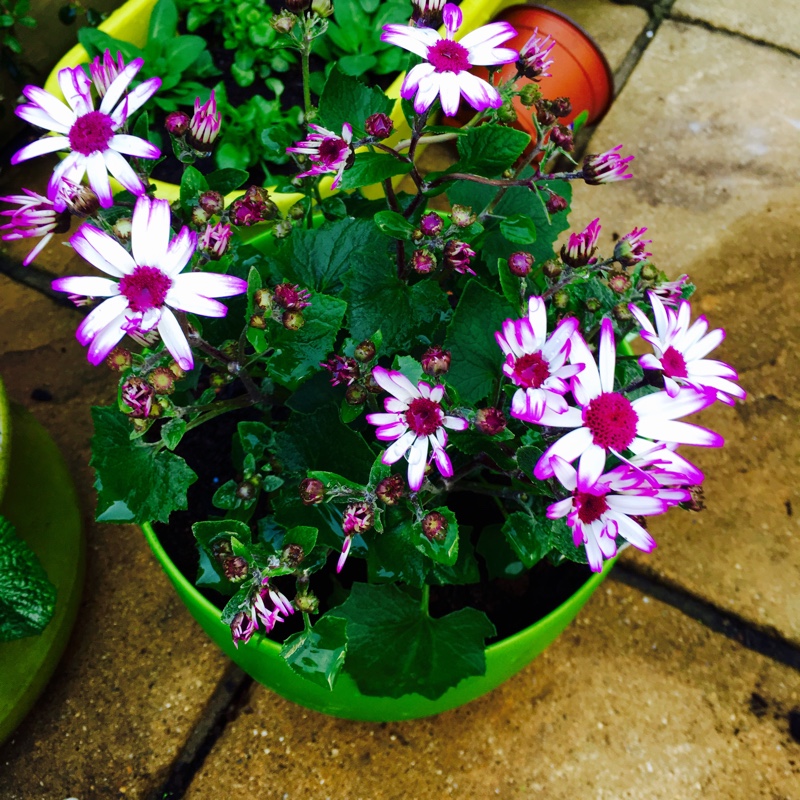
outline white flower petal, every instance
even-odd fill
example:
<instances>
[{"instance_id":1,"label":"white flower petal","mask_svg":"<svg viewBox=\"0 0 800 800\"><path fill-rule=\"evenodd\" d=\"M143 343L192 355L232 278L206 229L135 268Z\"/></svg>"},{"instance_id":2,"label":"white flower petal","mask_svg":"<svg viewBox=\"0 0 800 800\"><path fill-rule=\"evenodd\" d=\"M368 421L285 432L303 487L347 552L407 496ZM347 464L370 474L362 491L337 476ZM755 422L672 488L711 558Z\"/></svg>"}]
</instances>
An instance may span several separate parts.
<instances>
[{"instance_id":1,"label":"white flower petal","mask_svg":"<svg viewBox=\"0 0 800 800\"><path fill-rule=\"evenodd\" d=\"M472 107L479 111L485 110L488 108L499 108L502 104L502 99L498 91L486 81L468 72L463 72L458 75L462 95Z\"/></svg>"},{"instance_id":2,"label":"white flower petal","mask_svg":"<svg viewBox=\"0 0 800 800\"><path fill-rule=\"evenodd\" d=\"M119 100L125 92L131 82L144 64L144 60L140 57L131 61L116 77L109 86L102 100L98 110L105 114L110 115Z\"/></svg>"},{"instance_id":3,"label":"white flower petal","mask_svg":"<svg viewBox=\"0 0 800 800\"><path fill-rule=\"evenodd\" d=\"M101 151L96 151L85 157L86 171L89 184L97 196L102 208L110 208L113 204L113 198L109 178L103 154Z\"/></svg>"},{"instance_id":4,"label":"white flower petal","mask_svg":"<svg viewBox=\"0 0 800 800\"><path fill-rule=\"evenodd\" d=\"M160 259L160 268L169 276L175 278L187 264L195 251L197 244L197 235L184 226L174 238L169 242L166 253ZM209 273L186 273L188 274L207 275L212 279L207 281L198 281L193 288L206 296L230 296L225 294L215 294L216 291L226 291L229 286L232 290L230 294L236 294L246 290L246 282L239 279L216 281L217 277L229 278L226 276L219 276ZM201 288L201 283L206 284Z\"/></svg>"},{"instance_id":5,"label":"white flower petal","mask_svg":"<svg viewBox=\"0 0 800 800\"><path fill-rule=\"evenodd\" d=\"M95 267L115 277L121 277L132 272L136 265L128 252L114 239L104 232L88 224L83 224L71 238L70 242L75 250Z\"/></svg>"},{"instance_id":6,"label":"white flower petal","mask_svg":"<svg viewBox=\"0 0 800 800\"><path fill-rule=\"evenodd\" d=\"M127 134L116 133L110 138L108 144L109 148L123 154L142 158L153 159L158 158L162 152L156 146L139 137Z\"/></svg>"},{"instance_id":7,"label":"white flower petal","mask_svg":"<svg viewBox=\"0 0 800 800\"><path fill-rule=\"evenodd\" d=\"M469 50L471 56L473 48L488 47L494 47L503 43L516 36L517 32L511 24L507 22L495 22L480 27L463 36L459 41L461 45Z\"/></svg>"},{"instance_id":8,"label":"white flower petal","mask_svg":"<svg viewBox=\"0 0 800 800\"><path fill-rule=\"evenodd\" d=\"M380 37L381 41L390 43L412 52L426 59L430 48L443 38L434 30L430 28L412 28L406 25L388 24L383 26L383 32Z\"/></svg>"},{"instance_id":9,"label":"white flower petal","mask_svg":"<svg viewBox=\"0 0 800 800\"><path fill-rule=\"evenodd\" d=\"M550 460L554 456L559 456L569 463L573 462L577 458L588 448L592 446L593 437L591 432L586 428L581 427L571 431L552 444L541 457L535 466L534 474L540 481L552 477L554 473Z\"/></svg>"},{"instance_id":10,"label":"white flower petal","mask_svg":"<svg viewBox=\"0 0 800 800\"><path fill-rule=\"evenodd\" d=\"M125 335L124 325L126 320L124 312L116 317L97 333L91 341L87 354L88 361L96 366L100 364ZM103 304L113 302L110 300Z\"/></svg>"},{"instance_id":11,"label":"white flower petal","mask_svg":"<svg viewBox=\"0 0 800 800\"><path fill-rule=\"evenodd\" d=\"M11 159L11 164L17 164L25 160L69 148L69 139L64 136L45 136L23 147L14 154Z\"/></svg>"},{"instance_id":12,"label":"white flower petal","mask_svg":"<svg viewBox=\"0 0 800 800\"><path fill-rule=\"evenodd\" d=\"M168 201L152 199L146 196L142 196L137 200L132 217L131 244L134 258L138 264L162 268L162 263L167 252L170 239L170 209Z\"/></svg>"},{"instance_id":13,"label":"white flower petal","mask_svg":"<svg viewBox=\"0 0 800 800\"><path fill-rule=\"evenodd\" d=\"M161 318L157 328L166 347L181 368L186 371L191 370L194 364L192 352L185 335L174 314L167 308L163 308Z\"/></svg>"},{"instance_id":14,"label":"white flower petal","mask_svg":"<svg viewBox=\"0 0 800 800\"><path fill-rule=\"evenodd\" d=\"M128 307L127 298L117 295L101 303L86 316L76 330L76 338L82 345L86 345L97 336L99 332L105 328L118 318L124 319L124 313Z\"/></svg>"},{"instance_id":15,"label":"white flower petal","mask_svg":"<svg viewBox=\"0 0 800 800\"><path fill-rule=\"evenodd\" d=\"M91 276L66 276L53 281L51 286L54 290L87 297L110 297L119 294L119 284L115 281L106 278Z\"/></svg>"},{"instance_id":16,"label":"white flower petal","mask_svg":"<svg viewBox=\"0 0 800 800\"><path fill-rule=\"evenodd\" d=\"M116 150L108 149L103 152L103 158L107 169L117 180L122 186L134 195L142 195L146 190L146 186L136 174L134 170L123 157Z\"/></svg>"},{"instance_id":17,"label":"white flower petal","mask_svg":"<svg viewBox=\"0 0 800 800\"><path fill-rule=\"evenodd\" d=\"M93 106L91 95L91 80L80 67L60 69L57 77L60 89L67 103L79 117L93 111Z\"/></svg>"},{"instance_id":18,"label":"white flower petal","mask_svg":"<svg viewBox=\"0 0 800 800\"><path fill-rule=\"evenodd\" d=\"M167 293L165 299L165 304L175 309L203 316L221 318L226 316L228 310L226 306L218 301L189 291L183 291L176 289L173 285Z\"/></svg>"},{"instance_id":19,"label":"white flower petal","mask_svg":"<svg viewBox=\"0 0 800 800\"><path fill-rule=\"evenodd\" d=\"M445 116L453 117L457 114L460 101L460 84L458 76L454 73L450 72L444 72L439 75L439 93L442 109Z\"/></svg>"},{"instance_id":20,"label":"white flower petal","mask_svg":"<svg viewBox=\"0 0 800 800\"><path fill-rule=\"evenodd\" d=\"M414 432L409 430L405 434L395 441L392 445L387 448L382 457L382 463L387 464L392 464L399 460L404 455L414 442L417 437Z\"/></svg>"},{"instance_id":21,"label":"white flower petal","mask_svg":"<svg viewBox=\"0 0 800 800\"><path fill-rule=\"evenodd\" d=\"M613 330L613 325L610 319L606 317L602 320L599 344L599 372L601 388L603 392L613 392L614 388L614 376L616 357L616 345Z\"/></svg>"},{"instance_id":22,"label":"white flower petal","mask_svg":"<svg viewBox=\"0 0 800 800\"><path fill-rule=\"evenodd\" d=\"M38 86L28 85L22 90L22 94L35 105L37 105L64 130L58 131L66 133L76 120L76 114L66 105L60 100L48 92ZM53 130L58 130L58 128L53 128Z\"/></svg>"}]
</instances>

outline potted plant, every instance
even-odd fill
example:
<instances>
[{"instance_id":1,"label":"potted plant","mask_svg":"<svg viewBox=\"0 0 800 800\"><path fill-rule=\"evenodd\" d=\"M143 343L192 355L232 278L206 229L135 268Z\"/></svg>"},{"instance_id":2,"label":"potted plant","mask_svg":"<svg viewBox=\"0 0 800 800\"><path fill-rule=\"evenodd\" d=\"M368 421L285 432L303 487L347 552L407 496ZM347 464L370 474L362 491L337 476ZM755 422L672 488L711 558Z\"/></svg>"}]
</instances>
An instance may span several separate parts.
<instances>
[{"instance_id":1,"label":"potted plant","mask_svg":"<svg viewBox=\"0 0 800 800\"><path fill-rule=\"evenodd\" d=\"M436 713L489 691L543 649L574 616L624 543L649 552L656 546L645 520L674 506L697 509L702 473L677 451L678 445L719 446L720 436L681 419L712 404L744 398L732 367L705 357L724 337L702 318L692 322L688 277L671 282L649 259L644 229L634 228L607 254L598 253L599 220L566 236L571 180L597 185L630 179L630 157L615 149L571 162L572 129L558 122L571 112L569 98L544 99L535 82L517 82L549 71L548 41L535 34L519 52L505 46L517 33L508 22L491 23L455 41L463 17L458 7L422 0L413 25L386 24L381 38L415 55L400 90L409 136L393 140L392 99L335 68L330 71L305 139L291 146L303 198L284 214L257 185L229 204L222 197L247 179L235 170L202 174L190 163L209 151L219 135L219 119L207 104L170 135L186 169L174 203L155 197L146 166L157 157L140 110L159 89L156 77L125 94L141 63L94 62L90 75L75 69L60 73L70 107L30 86L19 115L57 134L25 148L16 160L61 147L70 151L51 182L49 197L34 196L11 214L12 235L43 235L77 212L90 216L70 238L73 248L105 276L68 276L52 284L75 298L101 298L76 331L93 364L105 363L120 376L117 404L94 410L93 465L97 471L98 520L142 523L148 540L195 617L237 662L276 691L321 711L362 719L398 719ZM431 140L456 142L456 162L435 173L421 170L418 148ZM434 107L453 117L465 102L474 112L460 131L429 124ZM319 22L312 8L292 16L291 38L309 37ZM637 332L653 351L636 358L619 345ZM513 127L518 101L534 122L535 139ZM123 179L128 193L111 198L106 168ZM381 182L386 196L370 200L359 188ZM339 194L325 201L318 187L327 175ZM395 177L408 176L411 192L395 191ZM490 68L489 81L471 73L478 63ZM258 233L245 242L238 231L251 225ZM511 78L499 79L504 64L517 65Z\"/></svg>"}]
</instances>

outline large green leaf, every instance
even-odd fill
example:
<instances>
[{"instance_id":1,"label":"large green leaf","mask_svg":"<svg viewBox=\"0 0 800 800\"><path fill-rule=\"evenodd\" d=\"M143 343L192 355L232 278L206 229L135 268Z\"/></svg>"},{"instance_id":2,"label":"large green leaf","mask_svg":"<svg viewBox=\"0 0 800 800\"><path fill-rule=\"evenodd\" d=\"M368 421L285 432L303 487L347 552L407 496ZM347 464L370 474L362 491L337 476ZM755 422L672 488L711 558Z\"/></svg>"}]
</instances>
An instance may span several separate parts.
<instances>
[{"instance_id":1,"label":"large green leaf","mask_svg":"<svg viewBox=\"0 0 800 800\"><path fill-rule=\"evenodd\" d=\"M521 155L530 141L530 135L509 127L491 123L469 129L466 136L458 137L457 144L460 159L458 166L459 171L475 173L487 177L495 177L513 165Z\"/></svg>"},{"instance_id":2,"label":"large green leaf","mask_svg":"<svg viewBox=\"0 0 800 800\"><path fill-rule=\"evenodd\" d=\"M357 154L354 164L343 173L341 189L348 190L379 183L394 176L406 174L411 170L412 163L400 160L388 154L366 152Z\"/></svg>"},{"instance_id":3,"label":"large green leaf","mask_svg":"<svg viewBox=\"0 0 800 800\"><path fill-rule=\"evenodd\" d=\"M470 280L465 288L447 332L445 347L451 351L452 359L447 379L458 391L462 400L468 403L477 403L488 395L499 378L504 358L494 336L505 319L517 313L511 308L507 300L474 280Z\"/></svg>"},{"instance_id":4,"label":"large green leaf","mask_svg":"<svg viewBox=\"0 0 800 800\"><path fill-rule=\"evenodd\" d=\"M281 650L281 655L294 671L310 681L326 688L332 689L344 663L347 649L346 620L338 617L322 616L311 629L288 637Z\"/></svg>"},{"instance_id":5,"label":"large green leaf","mask_svg":"<svg viewBox=\"0 0 800 800\"><path fill-rule=\"evenodd\" d=\"M12 523L0 516L0 643L41 633L53 616L56 600L56 589L49 580L37 557L24 541L18 537Z\"/></svg>"},{"instance_id":6,"label":"large green leaf","mask_svg":"<svg viewBox=\"0 0 800 800\"><path fill-rule=\"evenodd\" d=\"M364 134L364 121L371 115L377 113L390 114L394 101L386 97L382 90L377 87L368 88L356 78L345 74L335 66L329 76L321 96L319 106L319 116L321 124L338 135L341 134L343 124L347 122L351 124L354 130L354 137Z\"/></svg>"},{"instance_id":7,"label":"large green leaf","mask_svg":"<svg viewBox=\"0 0 800 800\"><path fill-rule=\"evenodd\" d=\"M124 414L112 408L94 407L92 411L95 431L92 441L92 457L90 463L96 470L95 487L98 493L96 519L103 522L124 522L167 521L172 510L187 509L186 493L189 486L197 480L197 476L179 456L144 443L140 439L130 440L131 424Z\"/></svg>"},{"instance_id":8,"label":"large green leaf","mask_svg":"<svg viewBox=\"0 0 800 800\"><path fill-rule=\"evenodd\" d=\"M526 568L530 568L540 561L553 547L550 534L551 522L545 518L540 519L523 512L514 512L508 516L503 525L502 531L507 540Z\"/></svg>"},{"instance_id":9,"label":"large green leaf","mask_svg":"<svg viewBox=\"0 0 800 800\"><path fill-rule=\"evenodd\" d=\"M348 651L345 670L353 677L362 693L367 695L397 697L414 692L434 700L467 677L486 674L485 640L496 632L485 614L469 607L437 619L431 618L415 600L392 584L375 585L355 583L347 600L327 614L345 618L347 622Z\"/></svg>"}]
</instances>

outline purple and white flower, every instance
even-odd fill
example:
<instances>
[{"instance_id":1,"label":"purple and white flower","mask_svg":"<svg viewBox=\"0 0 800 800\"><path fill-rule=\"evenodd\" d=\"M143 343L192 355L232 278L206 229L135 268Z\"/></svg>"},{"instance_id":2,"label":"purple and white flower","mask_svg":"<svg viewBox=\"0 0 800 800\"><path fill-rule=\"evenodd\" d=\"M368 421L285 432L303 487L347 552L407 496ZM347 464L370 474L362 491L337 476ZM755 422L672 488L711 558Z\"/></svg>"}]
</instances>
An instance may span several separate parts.
<instances>
[{"instance_id":1,"label":"purple and white flower","mask_svg":"<svg viewBox=\"0 0 800 800\"><path fill-rule=\"evenodd\" d=\"M429 459L429 447L438 470L443 477L453 476L453 469L450 459L445 450L447 439L445 428L458 431L467 430L468 421L460 417L446 415L440 403L444 394L444 385L433 386L421 380L416 386L400 372L388 370L378 366L373 369L372 375L378 385L393 396L384 401L386 413L370 413L366 418L369 423L377 426L376 435L379 440L393 442L382 455L382 464L393 464L406 454L408 461L408 481L412 492L421 489Z\"/></svg>"},{"instance_id":2,"label":"purple and white flower","mask_svg":"<svg viewBox=\"0 0 800 800\"><path fill-rule=\"evenodd\" d=\"M628 164L634 159L633 155L624 157L618 152L624 145L621 144L601 154L593 154L585 156L583 164L583 178L586 183L594 185L630 179L633 173L627 173Z\"/></svg>"},{"instance_id":3,"label":"purple and white flower","mask_svg":"<svg viewBox=\"0 0 800 800\"><path fill-rule=\"evenodd\" d=\"M279 623L283 622L286 616L293 614L295 610L291 602L278 590L268 586L269 577L265 577L261 582L263 588L257 589L247 612L241 611L237 613L231 623L231 629L234 646L238 648L239 642L247 643L258 628L259 622L264 627L264 633L268 633Z\"/></svg>"},{"instance_id":4,"label":"purple and white flower","mask_svg":"<svg viewBox=\"0 0 800 800\"><path fill-rule=\"evenodd\" d=\"M576 332L571 338L570 363L583 365L583 369L571 381L572 393L578 405L558 414L546 409L538 424L573 429L550 446L535 465L534 474L541 481L554 475L553 458L558 457L569 463L580 457L582 472L590 483L594 483L604 471L607 455L613 454L619 457L628 449L635 454L652 448L655 441L704 446L720 446L725 442L720 435L695 425L683 422L676 419L701 410L715 402L715 392L709 389L701 392L685 387L674 399L665 392L657 392L630 401L621 393L614 391L616 348L611 320L606 317L601 324L599 351L599 368L581 335Z\"/></svg>"},{"instance_id":5,"label":"purple and white flower","mask_svg":"<svg viewBox=\"0 0 800 800\"><path fill-rule=\"evenodd\" d=\"M632 231L624 235L617 241L614 251L614 258L624 266L628 267L638 263L647 259L652 253L646 251L645 246L653 242L650 240L643 240L642 237L648 228L634 228Z\"/></svg>"},{"instance_id":6,"label":"purple and white flower","mask_svg":"<svg viewBox=\"0 0 800 800\"><path fill-rule=\"evenodd\" d=\"M155 77L143 82L125 96L126 89L144 64L143 59L135 59L114 78L101 100L98 110L94 110L91 92L92 81L80 67L61 69L58 74L58 81L67 104L40 88L29 84L22 92L30 102L17 107L14 112L25 121L56 134L39 139L19 150L11 159L12 165L37 156L64 150L71 151L55 169L49 181L47 194L55 203L56 210L63 210L67 207L58 188L68 174L73 182L80 183L85 173L103 208L111 207L113 201L109 174L116 178L123 187L136 195L142 195L147 188L122 155L153 159L161 156L158 148L141 138L122 133L129 117L145 103L160 87L162 79Z\"/></svg>"},{"instance_id":7,"label":"purple and white flower","mask_svg":"<svg viewBox=\"0 0 800 800\"><path fill-rule=\"evenodd\" d=\"M348 123L344 123L341 136L320 126L310 123L309 126L312 130L303 141L297 142L295 146L286 148L287 152L305 154L312 163L311 169L299 174L298 177L303 177L329 173L336 173L331 188L338 188L344 171L350 164L355 155L351 146L352 138L352 126Z\"/></svg>"},{"instance_id":8,"label":"purple and white flower","mask_svg":"<svg viewBox=\"0 0 800 800\"><path fill-rule=\"evenodd\" d=\"M96 56L91 63L89 68L90 76L99 97L103 98L113 82L125 68L123 56L122 52L117 52L117 59L115 63L110 51L107 49L102 56Z\"/></svg>"},{"instance_id":9,"label":"purple and white flower","mask_svg":"<svg viewBox=\"0 0 800 800\"><path fill-rule=\"evenodd\" d=\"M552 463L557 479L572 495L549 506L547 512L548 519L567 518L567 525L571 527L575 546L585 545L587 558L591 569L596 572L602 571L604 559L615 557L617 551L616 538L620 536L642 551L651 552L656 546L655 540L633 517L663 514L670 506L690 500L690 493L685 490L667 487L654 487L641 476L619 467L603 475L595 476L582 461L577 470L561 457L554 457Z\"/></svg>"},{"instance_id":10,"label":"purple and white flower","mask_svg":"<svg viewBox=\"0 0 800 800\"><path fill-rule=\"evenodd\" d=\"M683 298L683 290L686 285L690 283L690 277L686 274L682 274L679 278L674 281L667 281L660 283L653 288L652 292L660 298L665 305L676 306Z\"/></svg>"},{"instance_id":11,"label":"purple and white flower","mask_svg":"<svg viewBox=\"0 0 800 800\"><path fill-rule=\"evenodd\" d=\"M537 81L542 78L552 76L547 70L555 63L549 56L557 42L549 35L540 36L536 26L533 33L520 50L519 57L517 64L519 72L526 77Z\"/></svg>"},{"instance_id":12,"label":"purple and white flower","mask_svg":"<svg viewBox=\"0 0 800 800\"><path fill-rule=\"evenodd\" d=\"M566 364L570 349L570 340L580 324L574 317L561 321L548 339L546 306L542 297L529 297L527 317L519 320L508 319L503 323L502 332L495 332L495 339L507 358L502 368L504 374L520 387L513 396L511 404L511 416L537 424L547 408L557 414L565 412L569 408L564 396L569 390L569 380L583 368L579 364Z\"/></svg>"},{"instance_id":13,"label":"purple and white flower","mask_svg":"<svg viewBox=\"0 0 800 800\"><path fill-rule=\"evenodd\" d=\"M195 149L202 152L209 152L213 149L213 145L221 130L221 115L217 110L214 91L212 89L209 99L205 104L201 104L200 99L195 98L194 112L189 122L187 133L187 141Z\"/></svg>"},{"instance_id":14,"label":"purple and white flower","mask_svg":"<svg viewBox=\"0 0 800 800\"><path fill-rule=\"evenodd\" d=\"M408 99L414 98L414 110L420 114L428 110L438 96L445 116L454 116L457 112L461 95L478 111L501 107L502 99L497 89L484 80L470 73L472 66L493 66L515 62L518 57L517 51L498 46L517 35L516 30L507 22L490 23L467 34L457 42L452 39L462 23L462 13L458 6L447 2L443 12L446 31L444 39L435 29L391 24L384 25L381 40L406 49L425 59L424 63L416 65L407 73L401 88L401 97Z\"/></svg>"},{"instance_id":15,"label":"purple and white flower","mask_svg":"<svg viewBox=\"0 0 800 800\"><path fill-rule=\"evenodd\" d=\"M588 265L595 261L594 256L601 227L599 218L595 218L584 230L576 234L570 234L567 244L561 248L561 258L567 264L574 267L580 267Z\"/></svg>"},{"instance_id":16,"label":"purple and white flower","mask_svg":"<svg viewBox=\"0 0 800 800\"><path fill-rule=\"evenodd\" d=\"M102 361L125 334L145 334L156 329L181 369L190 370L193 366L192 352L185 335L171 308L211 317L224 317L227 312L226 306L212 298L235 296L246 291L247 282L233 276L201 272L181 273L195 251L198 237L185 226L170 240L170 202L142 196L137 201L132 218L131 244L132 254L108 234L88 224L82 225L69 241L80 255L111 278L70 276L57 279L51 284L55 290L83 296L107 298L88 315L77 329L76 336L82 345L89 345L88 360L95 366Z\"/></svg>"},{"instance_id":17,"label":"purple and white flower","mask_svg":"<svg viewBox=\"0 0 800 800\"><path fill-rule=\"evenodd\" d=\"M717 329L708 332L708 323L705 316L700 316L694 323L690 323L691 313L690 302L681 300L677 309L667 308L654 292L649 292L648 296L652 306L656 324L655 329L646 314L634 304L630 304L629 308L641 326L640 336L654 348L655 353L643 355L639 360L640 366L645 369L662 371L667 395L675 398L683 385L702 391L708 388L716 392L716 399L733 406L735 399L745 399L746 391L732 381L738 379L737 372L729 365L716 360L706 359L705 356L718 346L725 338L725 330Z\"/></svg>"}]
</instances>

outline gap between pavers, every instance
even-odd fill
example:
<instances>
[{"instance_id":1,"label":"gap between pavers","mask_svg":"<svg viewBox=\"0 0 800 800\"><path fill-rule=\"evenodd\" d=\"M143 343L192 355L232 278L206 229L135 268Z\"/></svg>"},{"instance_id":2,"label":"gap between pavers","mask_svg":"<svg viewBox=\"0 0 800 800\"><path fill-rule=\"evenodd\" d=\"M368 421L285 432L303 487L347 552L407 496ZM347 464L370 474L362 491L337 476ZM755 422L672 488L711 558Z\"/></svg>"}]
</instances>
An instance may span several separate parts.
<instances>
[{"instance_id":1,"label":"gap between pavers","mask_svg":"<svg viewBox=\"0 0 800 800\"><path fill-rule=\"evenodd\" d=\"M139 529L133 526L100 525L92 522L94 506L93 475L89 467L90 405L111 402L116 391L114 376L104 367L91 367L73 334L80 317L76 312L57 307L43 295L0 276L0 370L10 397L28 407L56 439L74 477L84 513L87 542L87 582L77 625L56 675L26 720L0 751L0 797L7 800L119 797L143 798L164 781L172 762L201 718L228 661L193 622L151 554ZM44 402L31 399L34 389L46 392L52 399Z\"/></svg>"},{"instance_id":2,"label":"gap between pavers","mask_svg":"<svg viewBox=\"0 0 800 800\"><path fill-rule=\"evenodd\" d=\"M722 800L768 798L796 799L800 776L800 744L789 735L788 713L800 708L800 675L712 632L675 610L617 583L606 583L563 636L529 667L492 693L463 708L425 720L380 725L342 721L307 711L257 686L236 720L230 723L185 795L186 800L235 797L245 800L431 800L446 797L569 800L577 798L635 798L639 800Z\"/></svg>"},{"instance_id":3,"label":"gap between pavers","mask_svg":"<svg viewBox=\"0 0 800 800\"><path fill-rule=\"evenodd\" d=\"M800 332L797 298L800 294L800 225L796 211L800 201L800 97L796 91L800 63L795 57L724 34L667 20L589 145L595 153L624 142L624 152L634 154L633 179L603 189L601 252L610 252L613 237L646 225L655 263L673 277L687 271L701 287L693 302L695 314L706 313L712 327L725 327L728 338L712 356L734 364L750 397L734 409L717 404L695 420L722 433L728 442L722 450L683 449L706 473L706 511L695 515L674 511L650 523L660 548L648 556L629 549L624 558L653 574L796 644L800 643L800 526L800 362L795 345ZM596 189L575 185L573 229L578 230L597 214Z\"/></svg>"}]
</instances>

